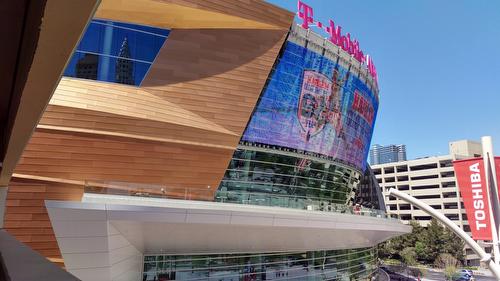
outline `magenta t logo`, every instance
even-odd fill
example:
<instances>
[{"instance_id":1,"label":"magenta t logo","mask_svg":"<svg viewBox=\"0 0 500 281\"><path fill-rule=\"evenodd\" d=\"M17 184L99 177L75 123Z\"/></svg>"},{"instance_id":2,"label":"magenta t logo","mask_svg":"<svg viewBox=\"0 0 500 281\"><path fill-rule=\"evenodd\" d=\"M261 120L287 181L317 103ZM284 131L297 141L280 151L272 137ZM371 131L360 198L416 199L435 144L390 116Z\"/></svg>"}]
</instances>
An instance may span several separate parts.
<instances>
[{"instance_id":1,"label":"magenta t logo","mask_svg":"<svg viewBox=\"0 0 500 281\"><path fill-rule=\"evenodd\" d=\"M326 32L330 35L329 40L334 44L339 45L341 41L341 27L339 26L335 27L335 23L331 20L329 20L329 27L326 27Z\"/></svg>"},{"instance_id":2,"label":"magenta t logo","mask_svg":"<svg viewBox=\"0 0 500 281\"><path fill-rule=\"evenodd\" d=\"M312 7L311 7L299 0L298 3L298 17L303 20L303 22L301 26L305 29L307 29L309 28L309 24L312 24L313 22L313 11Z\"/></svg>"},{"instance_id":3,"label":"magenta t logo","mask_svg":"<svg viewBox=\"0 0 500 281\"><path fill-rule=\"evenodd\" d=\"M327 26L323 25L320 21L314 21L313 14L313 9L309 6L300 0L298 0L298 10L297 14L298 18L302 19L301 27L305 29L309 29L309 24L316 24L317 27L325 31L329 34L328 40L334 44L338 46L347 52L355 58L362 63L366 63L366 66L369 72L374 79L376 83L378 83L377 74L373 60L360 49L359 42L356 40L351 39L351 35L348 33L342 36L342 28L339 24L335 25L334 20L329 20L329 25Z\"/></svg>"}]
</instances>

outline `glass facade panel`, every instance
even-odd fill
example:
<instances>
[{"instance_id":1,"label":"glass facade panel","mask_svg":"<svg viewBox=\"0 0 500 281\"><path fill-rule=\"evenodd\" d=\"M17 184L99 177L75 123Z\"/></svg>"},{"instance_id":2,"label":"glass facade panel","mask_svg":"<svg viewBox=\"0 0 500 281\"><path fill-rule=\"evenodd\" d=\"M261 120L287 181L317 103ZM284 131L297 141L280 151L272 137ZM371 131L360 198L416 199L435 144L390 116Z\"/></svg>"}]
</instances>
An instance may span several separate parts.
<instances>
[{"instance_id":1,"label":"glass facade panel","mask_svg":"<svg viewBox=\"0 0 500 281\"><path fill-rule=\"evenodd\" d=\"M321 159L306 158L302 155L290 153L286 155L273 150L263 151L254 150L250 147L240 147L234 154L217 193L217 199L232 202L299 208L306 209L310 206L321 210L338 204L345 205L349 203L351 191L359 182L360 174L353 169Z\"/></svg>"},{"instance_id":2,"label":"glass facade panel","mask_svg":"<svg viewBox=\"0 0 500 281\"><path fill-rule=\"evenodd\" d=\"M366 166L366 159L378 108L378 97L376 91L372 88L359 77L359 73L354 73L350 66L324 54L329 50L319 51L313 47L302 46L290 41L292 37L299 36L292 32L283 47L279 57L274 66L241 140L245 142L256 143L268 146L277 146L307 153L314 153L325 156L333 160L353 167L360 171L364 170ZM315 46L316 42L311 42L311 46Z\"/></svg>"},{"instance_id":3,"label":"glass facade panel","mask_svg":"<svg viewBox=\"0 0 500 281\"><path fill-rule=\"evenodd\" d=\"M221 254L199 255L145 255L144 260L143 281L182 280L239 281L268 280L309 280L313 281L326 280L368 280L376 270L376 252L374 248L362 248L360 249L321 251L278 253L246 254Z\"/></svg>"},{"instance_id":4,"label":"glass facade panel","mask_svg":"<svg viewBox=\"0 0 500 281\"><path fill-rule=\"evenodd\" d=\"M355 192L355 197L354 202L364 207L368 208L381 210L385 212L386 210L382 194L381 189L375 176L371 168L368 166Z\"/></svg>"},{"instance_id":5,"label":"glass facade panel","mask_svg":"<svg viewBox=\"0 0 500 281\"><path fill-rule=\"evenodd\" d=\"M87 29L69 63L64 73L64 76L134 85L140 85L148 70L166 39L169 33L169 30L139 25L99 20L92 20Z\"/></svg>"}]
</instances>

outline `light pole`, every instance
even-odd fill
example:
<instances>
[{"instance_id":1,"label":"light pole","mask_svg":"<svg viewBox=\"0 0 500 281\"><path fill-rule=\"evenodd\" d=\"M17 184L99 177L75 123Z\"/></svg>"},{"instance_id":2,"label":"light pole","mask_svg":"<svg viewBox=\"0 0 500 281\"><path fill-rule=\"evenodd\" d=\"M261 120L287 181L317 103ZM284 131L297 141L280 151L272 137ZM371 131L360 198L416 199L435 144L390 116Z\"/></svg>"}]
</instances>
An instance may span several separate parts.
<instances>
[{"instance_id":1,"label":"light pole","mask_svg":"<svg viewBox=\"0 0 500 281\"><path fill-rule=\"evenodd\" d=\"M498 266L500 263L499 235L500 225L500 206L497 188L495 164L493 155L494 155L492 142L492 138L489 136L485 136L481 138L482 146L483 159L487 185L488 191L490 211L490 216L491 224L494 260Z\"/></svg>"},{"instance_id":2,"label":"light pole","mask_svg":"<svg viewBox=\"0 0 500 281\"><path fill-rule=\"evenodd\" d=\"M482 262L486 262L491 272L493 273L497 280L500 280L500 266L493 261L491 255L486 253L479 244L475 241L466 233L461 229L453 222L441 213L431 207L427 204L405 193L392 188L389 190L389 194L398 198L417 207L421 210L435 218L441 222L450 229L461 238L472 248L481 259Z\"/></svg>"}]
</instances>

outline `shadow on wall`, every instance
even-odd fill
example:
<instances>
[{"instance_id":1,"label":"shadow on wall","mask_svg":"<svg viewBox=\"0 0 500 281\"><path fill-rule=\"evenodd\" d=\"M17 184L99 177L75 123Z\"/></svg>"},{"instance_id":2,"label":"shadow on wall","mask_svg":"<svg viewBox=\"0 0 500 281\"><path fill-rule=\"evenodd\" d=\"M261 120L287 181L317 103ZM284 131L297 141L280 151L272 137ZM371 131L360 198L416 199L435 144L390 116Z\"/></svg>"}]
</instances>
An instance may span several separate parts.
<instances>
[{"instance_id":1,"label":"shadow on wall","mask_svg":"<svg viewBox=\"0 0 500 281\"><path fill-rule=\"evenodd\" d=\"M258 79L267 78L287 30L228 29L174 29L163 47L142 83L141 87L156 87L202 79L229 72L234 73L232 79L248 82ZM276 44L280 43L279 47L276 51Z\"/></svg>"},{"instance_id":2,"label":"shadow on wall","mask_svg":"<svg viewBox=\"0 0 500 281\"><path fill-rule=\"evenodd\" d=\"M180 30L173 30L142 83L142 88L164 100L172 103L228 130L237 135L241 135L245 128L287 34L287 29L278 30L236 29L192 29Z\"/></svg>"}]
</instances>

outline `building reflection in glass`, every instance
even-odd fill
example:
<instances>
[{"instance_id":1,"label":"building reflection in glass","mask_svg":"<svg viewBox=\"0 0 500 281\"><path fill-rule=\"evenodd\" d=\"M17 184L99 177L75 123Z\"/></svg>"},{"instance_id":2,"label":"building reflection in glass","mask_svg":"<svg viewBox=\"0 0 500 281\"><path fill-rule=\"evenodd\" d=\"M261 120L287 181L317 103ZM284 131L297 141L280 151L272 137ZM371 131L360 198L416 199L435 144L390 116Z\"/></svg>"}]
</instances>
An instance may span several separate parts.
<instances>
[{"instance_id":1,"label":"building reflection in glass","mask_svg":"<svg viewBox=\"0 0 500 281\"><path fill-rule=\"evenodd\" d=\"M360 174L352 168L317 158L308 158L299 154L283 154L276 150L258 151L251 147L239 148L234 154L217 193L218 200L233 202L304 209L311 205L316 209L325 209L333 205L348 205L351 200L351 192L359 182Z\"/></svg>"},{"instance_id":2,"label":"building reflection in glass","mask_svg":"<svg viewBox=\"0 0 500 281\"><path fill-rule=\"evenodd\" d=\"M148 255L144 257L143 281L186 280L237 281L272 280L369 280L376 269L376 248L361 248L361 249L283 253L251 254L224 254L202 255Z\"/></svg>"},{"instance_id":3,"label":"building reflection in glass","mask_svg":"<svg viewBox=\"0 0 500 281\"><path fill-rule=\"evenodd\" d=\"M148 70L168 36L170 30L140 25L93 19L84 34L64 73L64 76L111 82L132 85L140 85Z\"/></svg>"}]
</instances>

